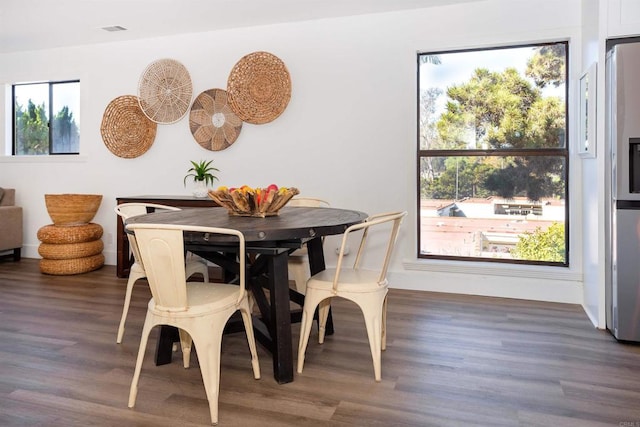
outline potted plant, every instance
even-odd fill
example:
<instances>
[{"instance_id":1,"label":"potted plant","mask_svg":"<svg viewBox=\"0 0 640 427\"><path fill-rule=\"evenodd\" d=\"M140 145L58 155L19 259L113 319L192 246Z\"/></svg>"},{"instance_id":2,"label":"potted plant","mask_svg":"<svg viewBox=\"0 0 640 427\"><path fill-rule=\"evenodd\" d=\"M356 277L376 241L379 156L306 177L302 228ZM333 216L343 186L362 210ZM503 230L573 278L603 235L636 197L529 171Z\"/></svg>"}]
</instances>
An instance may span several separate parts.
<instances>
[{"instance_id":1,"label":"potted plant","mask_svg":"<svg viewBox=\"0 0 640 427\"><path fill-rule=\"evenodd\" d=\"M212 160L206 161L202 160L198 162L191 161L192 167L188 170L188 174L184 178L184 184L186 188L186 182L189 177L192 177L196 187L193 193L195 197L206 197L208 192L208 186L213 184L218 179L213 172L218 172L220 170L210 165L214 161Z\"/></svg>"}]
</instances>

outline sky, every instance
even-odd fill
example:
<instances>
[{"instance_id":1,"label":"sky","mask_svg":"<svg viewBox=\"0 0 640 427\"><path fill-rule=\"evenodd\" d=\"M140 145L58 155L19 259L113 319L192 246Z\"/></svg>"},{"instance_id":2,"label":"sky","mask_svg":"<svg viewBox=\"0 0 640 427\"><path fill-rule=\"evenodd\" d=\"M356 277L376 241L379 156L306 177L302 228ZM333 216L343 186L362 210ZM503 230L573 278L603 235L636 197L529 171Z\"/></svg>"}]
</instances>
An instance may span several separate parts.
<instances>
[{"instance_id":1,"label":"sky","mask_svg":"<svg viewBox=\"0 0 640 427\"><path fill-rule=\"evenodd\" d=\"M74 117L76 124L80 125L80 120L79 83L75 84L60 84L54 86L54 114L61 110L61 107L68 106ZM49 104L48 87L48 83L35 84L16 85L16 96L18 103L26 107L29 99L37 105L44 103L47 109Z\"/></svg>"},{"instance_id":2,"label":"sky","mask_svg":"<svg viewBox=\"0 0 640 427\"><path fill-rule=\"evenodd\" d=\"M453 52L438 54L442 64L421 64L420 69L420 87L424 89L433 87L446 88L450 86L467 82L476 68L485 68L491 71L501 72L510 67L518 70L524 78L527 61L534 53L534 47L521 47L517 48L494 49L481 51ZM565 97L565 90L562 86L558 88L550 87L543 90L543 96L556 96ZM444 110L446 99L444 94L437 99L436 116L440 115Z\"/></svg>"}]
</instances>

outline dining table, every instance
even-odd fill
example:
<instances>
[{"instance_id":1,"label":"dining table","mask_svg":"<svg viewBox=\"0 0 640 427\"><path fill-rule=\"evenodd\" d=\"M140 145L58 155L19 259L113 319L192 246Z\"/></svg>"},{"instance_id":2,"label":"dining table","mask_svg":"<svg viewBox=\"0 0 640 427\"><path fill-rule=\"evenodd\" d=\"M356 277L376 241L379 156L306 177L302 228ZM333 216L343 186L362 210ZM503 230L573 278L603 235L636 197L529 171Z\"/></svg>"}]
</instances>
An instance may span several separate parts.
<instances>
[{"instance_id":1,"label":"dining table","mask_svg":"<svg viewBox=\"0 0 640 427\"><path fill-rule=\"evenodd\" d=\"M306 245L309 259L310 275L315 274L325 269L323 237L341 234L350 226L365 221L368 215L362 211L324 207L292 207L284 206L275 216L259 217L232 215L223 207L185 209L178 211L155 212L130 218L125 223L168 224L226 228L239 230L243 233L250 262L246 282L247 289L251 291L258 309L253 320L254 331L257 341L271 353L273 361L273 372L275 380L280 384L292 382L294 378L293 346L291 324L300 321L300 310L292 310L291 301L303 306L304 296L289 286L288 269L288 254ZM222 237L206 233L184 232L185 249L221 267L227 282L237 276L238 266L235 254L229 252L229 245ZM171 348L178 335L174 327L162 326L156 350L156 365L171 362ZM243 330L239 321L235 329L230 321L228 332ZM327 323L327 334L333 333L333 323Z\"/></svg>"}]
</instances>

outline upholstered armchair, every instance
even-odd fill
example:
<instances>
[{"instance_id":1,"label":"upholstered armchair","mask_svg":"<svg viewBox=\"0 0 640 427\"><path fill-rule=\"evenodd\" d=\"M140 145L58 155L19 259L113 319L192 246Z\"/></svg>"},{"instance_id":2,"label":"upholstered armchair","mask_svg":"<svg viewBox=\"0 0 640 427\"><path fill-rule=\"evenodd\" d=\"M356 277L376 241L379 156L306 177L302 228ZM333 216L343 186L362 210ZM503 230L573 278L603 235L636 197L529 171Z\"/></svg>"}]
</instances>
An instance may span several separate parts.
<instances>
[{"instance_id":1,"label":"upholstered armchair","mask_svg":"<svg viewBox=\"0 0 640 427\"><path fill-rule=\"evenodd\" d=\"M0 188L0 256L4 255L4 252L13 251L13 257L15 261L20 260L21 252L23 231L22 218L22 207L15 206L15 189Z\"/></svg>"}]
</instances>

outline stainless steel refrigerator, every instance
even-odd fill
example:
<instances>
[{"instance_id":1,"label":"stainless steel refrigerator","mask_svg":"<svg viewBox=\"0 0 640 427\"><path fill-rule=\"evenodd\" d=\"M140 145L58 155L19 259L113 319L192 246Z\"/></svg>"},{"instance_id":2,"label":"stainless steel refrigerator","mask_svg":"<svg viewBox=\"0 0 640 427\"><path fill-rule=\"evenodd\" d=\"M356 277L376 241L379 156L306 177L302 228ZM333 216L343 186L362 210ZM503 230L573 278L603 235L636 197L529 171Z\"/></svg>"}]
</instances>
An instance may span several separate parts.
<instances>
[{"instance_id":1,"label":"stainless steel refrigerator","mask_svg":"<svg viewBox=\"0 0 640 427\"><path fill-rule=\"evenodd\" d=\"M611 154L611 225L610 234L611 238L610 281L607 291L607 327L618 340L640 342L640 39L637 40L622 40L617 43L610 43L606 58L606 131Z\"/></svg>"}]
</instances>

